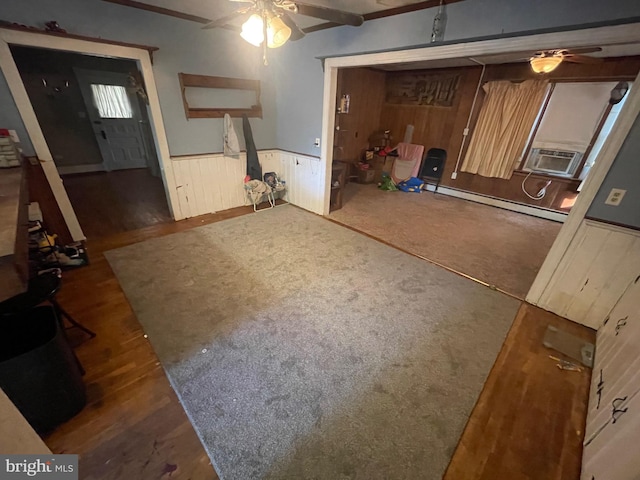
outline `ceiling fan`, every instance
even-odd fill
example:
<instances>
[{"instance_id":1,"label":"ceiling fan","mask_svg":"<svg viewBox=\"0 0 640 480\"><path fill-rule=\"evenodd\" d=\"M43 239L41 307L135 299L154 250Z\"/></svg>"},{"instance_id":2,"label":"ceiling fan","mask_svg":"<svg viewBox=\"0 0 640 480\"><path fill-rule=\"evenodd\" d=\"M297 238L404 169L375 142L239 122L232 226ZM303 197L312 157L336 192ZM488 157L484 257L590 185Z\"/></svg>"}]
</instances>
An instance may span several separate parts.
<instances>
[{"instance_id":1,"label":"ceiling fan","mask_svg":"<svg viewBox=\"0 0 640 480\"><path fill-rule=\"evenodd\" d=\"M535 52L533 56L528 59L531 67L534 72L543 74L551 72L563 62L580 63L599 63L603 61L601 58L596 58L588 56L585 54L599 52L603 49L599 47L587 47L583 48L550 50Z\"/></svg>"},{"instance_id":2,"label":"ceiling fan","mask_svg":"<svg viewBox=\"0 0 640 480\"><path fill-rule=\"evenodd\" d=\"M261 46L267 38L266 47L275 48L283 45L289 38L293 41L303 38L305 34L294 21L290 14L298 14L317 18L341 25L360 26L365 19L360 15L326 7L312 5L292 0L229 0L233 2L249 4L228 15L217 19L202 27L207 29L225 26L237 18L249 15L248 19L242 24L241 37L255 46Z\"/></svg>"}]
</instances>

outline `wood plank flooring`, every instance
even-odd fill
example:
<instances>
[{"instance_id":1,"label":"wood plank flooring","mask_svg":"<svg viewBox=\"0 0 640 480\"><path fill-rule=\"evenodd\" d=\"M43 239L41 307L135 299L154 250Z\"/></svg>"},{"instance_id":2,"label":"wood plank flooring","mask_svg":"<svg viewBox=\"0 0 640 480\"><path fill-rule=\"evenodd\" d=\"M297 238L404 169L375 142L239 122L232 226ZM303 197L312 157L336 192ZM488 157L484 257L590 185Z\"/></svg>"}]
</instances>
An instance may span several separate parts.
<instances>
[{"instance_id":1,"label":"wood plank flooring","mask_svg":"<svg viewBox=\"0 0 640 480\"><path fill-rule=\"evenodd\" d=\"M118 232L132 231L152 225L163 223L172 222L161 178L152 176L147 169L129 169L115 171L68 175L63 177L64 184L85 236L91 240Z\"/></svg>"},{"instance_id":2,"label":"wood plank flooring","mask_svg":"<svg viewBox=\"0 0 640 480\"><path fill-rule=\"evenodd\" d=\"M85 368L89 402L81 413L44 439L54 453L79 453L81 478L85 480L122 479L217 479L216 474L198 438L162 369L108 263L103 255L104 251L151 238L176 232L252 212L250 206L182 221L158 224L132 231L120 231L90 239L87 243L91 265L64 273L63 287L58 297L62 305L78 320L97 332L98 336L79 345L76 351ZM547 324L553 324L591 338L593 332L534 307L523 305L466 428L445 478L449 480L472 479L552 479L577 480L579 476L580 443L585 415L589 374L559 371L540 343ZM80 332L74 332L73 340L81 340Z\"/></svg>"},{"instance_id":3,"label":"wood plank flooring","mask_svg":"<svg viewBox=\"0 0 640 480\"><path fill-rule=\"evenodd\" d=\"M595 341L594 331L527 304L522 304L511 329L470 418L444 478L448 480L538 480L578 480L580 473L582 448L591 370L586 368L580 373L558 369L550 354L561 357L558 353L545 348L542 343L547 326L552 325L586 340Z\"/></svg>"},{"instance_id":4,"label":"wood plank flooring","mask_svg":"<svg viewBox=\"0 0 640 480\"><path fill-rule=\"evenodd\" d=\"M82 480L113 479L218 479L201 444L148 341L144 338L142 329L102 252L153 237L172 233L252 212L251 207L242 207L219 214L204 216L183 221L156 225L130 232L119 232L87 242L91 265L64 273L63 286L58 296L59 301L70 314L97 333L97 337L78 344L76 351L86 371L85 379L89 403L81 413L46 437L45 442L54 453L80 453L80 471ZM73 343L82 341L81 332L71 330Z\"/></svg>"}]
</instances>

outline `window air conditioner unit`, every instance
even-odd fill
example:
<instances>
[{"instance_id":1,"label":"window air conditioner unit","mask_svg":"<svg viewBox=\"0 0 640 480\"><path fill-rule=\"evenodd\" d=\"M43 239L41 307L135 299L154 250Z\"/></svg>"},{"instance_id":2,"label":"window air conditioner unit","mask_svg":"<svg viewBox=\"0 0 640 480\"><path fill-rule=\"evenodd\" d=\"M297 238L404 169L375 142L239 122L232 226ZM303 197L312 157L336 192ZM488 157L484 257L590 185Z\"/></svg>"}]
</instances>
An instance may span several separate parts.
<instances>
[{"instance_id":1,"label":"window air conditioner unit","mask_svg":"<svg viewBox=\"0 0 640 480\"><path fill-rule=\"evenodd\" d=\"M567 176L573 176L582 158L582 153L575 151L570 151L554 150L534 148L531 152L525 166L525 170L529 170L556 175Z\"/></svg>"}]
</instances>

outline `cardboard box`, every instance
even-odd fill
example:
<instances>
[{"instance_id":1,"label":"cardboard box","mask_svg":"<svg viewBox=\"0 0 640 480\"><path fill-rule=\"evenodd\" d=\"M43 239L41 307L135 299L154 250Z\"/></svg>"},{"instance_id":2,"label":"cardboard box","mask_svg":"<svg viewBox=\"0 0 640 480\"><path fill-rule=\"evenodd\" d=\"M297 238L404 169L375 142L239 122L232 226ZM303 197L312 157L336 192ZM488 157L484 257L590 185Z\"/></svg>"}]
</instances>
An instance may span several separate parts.
<instances>
[{"instance_id":1,"label":"cardboard box","mask_svg":"<svg viewBox=\"0 0 640 480\"><path fill-rule=\"evenodd\" d=\"M371 169L364 170L358 169L358 183L367 184L373 183L375 180L375 171Z\"/></svg>"},{"instance_id":2,"label":"cardboard box","mask_svg":"<svg viewBox=\"0 0 640 480\"><path fill-rule=\"evenodd\" d=\"M371 168L375 171L374 180L376 183L380 183L382 181L383 173L390 174L392 170L395 157L387 156L374 155L373 159L371 163Z\"/></svg>"}]
</instances>

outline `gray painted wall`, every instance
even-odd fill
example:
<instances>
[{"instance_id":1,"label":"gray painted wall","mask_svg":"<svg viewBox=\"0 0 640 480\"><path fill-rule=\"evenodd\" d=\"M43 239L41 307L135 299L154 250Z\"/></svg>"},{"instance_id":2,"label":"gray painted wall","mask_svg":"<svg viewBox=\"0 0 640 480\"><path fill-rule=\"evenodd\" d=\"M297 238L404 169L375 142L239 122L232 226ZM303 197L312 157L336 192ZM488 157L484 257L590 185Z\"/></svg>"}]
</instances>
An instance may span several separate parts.
<instances>
[{"instance_id":1,"label":"gray painted wall","mask_svg":"<svg viewBox=\"0 0 640 480\"><path fill-rule=\"evenodd\" d=\"M319 155L321 149L313 147L313 140L321 134L323 75L320 61L316 57L428 44L430 36L435 8L368 22L359 28L343 27L316 32L297 42L289 43L274 53L272 65L277 81L278 147L290 151ZM541 0L531 1L517 0L467 0L447 6L446 41L538 29L575 25L640 16L640 0Z\"/></svg>"},{"instance_id":2,"label":"gray painted wall","mask_svg":"<svg viewBox=\"0 0 640 480\"><path fill-rule=\"evenodd\" d=\"M617 156L587 214L588 217L620 224L640 229L640 115L635 121L624 143ZM627 191L618 207L604 204L612 188L626 189Z\"/></svg>"},{"instance_id":3,"label":"gray painted wall","mask_svg":"<svg viewBox=\"0 0 640 480\"><path fill-rule=\"evenodd\" d=\"M269 52L270 66L262 67L259 49L246 44L236 33L224 30L201 30L199 24L95 0L23 0L19 2L2 0L2 19L41 27L46 20L55 19L70 32L156 46L161 50L154 55L154 71L172 155L222 151L222 121L214 119L186 121L176 76L179 71L235 77L260 78L263 84L264 120L251 120L258 149L276 147L296 152L319 155L320 149L313 146L313 140L321 135L323 76L320 61L314 57L418 45L428 43L435 9L426 10L368 22L360 28L341 27L314 33L297 42L290 42L283 47ZM445 40L451 40L537 29L566 26L640 16L640 2L636 0L552 0L521 1L505 0L466 0L449 6ZM0 124L5 123L5 117L15 123L15 114L2 107ZM6 87L0 84L0 99L6 98ZM211 16L216 16L213 0Z\"/></svg>"},{"instance_id":4,"label":"gray painted wall","mask_svg":"<svg viewBox=\"0 0 640 480\"><path fill-rule=\"evenodd\" d=\"M160 47L154 55L154 72L171 154L178 155L217 152L222 151L222 119L186 119L177 76L178 72L257 79L261 79L264 119L250 119L256 146L263 149L276 147L276 132L275 87L270 69L263 67L259 50L246 43L237 35L225 30L201 30L201 24L96 0L24 0L18 1L0 0L2 6L1 19L42 28L45 22L54 19L64 28L71 33ZM0 125L11 124L20 130L14 105L5 83L1 82L0 87ZM236 127L241 130L241 120L237 119ZM215 16L214 1L212 5L211 17Z\"/></svg>"}]
</instances>

